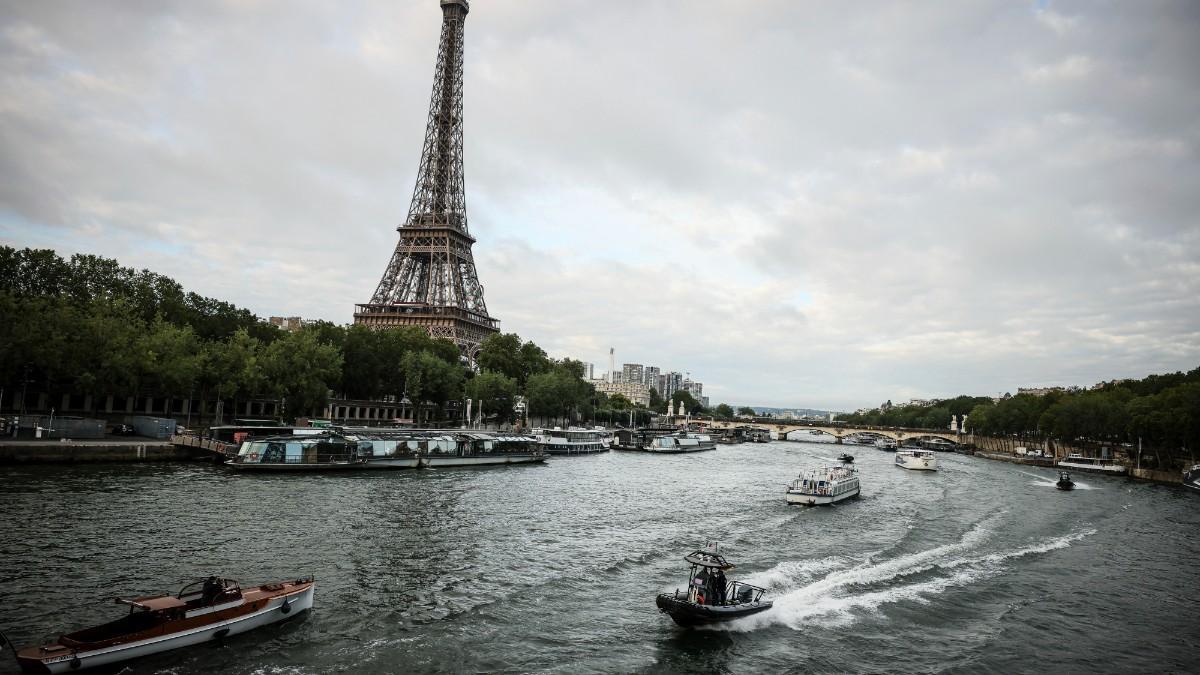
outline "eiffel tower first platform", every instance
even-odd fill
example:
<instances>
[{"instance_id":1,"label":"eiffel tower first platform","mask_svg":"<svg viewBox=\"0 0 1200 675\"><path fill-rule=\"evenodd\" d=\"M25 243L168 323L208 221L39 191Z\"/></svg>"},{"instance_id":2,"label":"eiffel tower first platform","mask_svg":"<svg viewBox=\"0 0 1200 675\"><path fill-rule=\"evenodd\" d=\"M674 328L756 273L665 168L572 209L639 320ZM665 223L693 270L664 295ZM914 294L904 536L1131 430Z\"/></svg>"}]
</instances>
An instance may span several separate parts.
<instances>
[{"instance_id":1,"label":"eiffel tower first platform","mask_svg":"<svg viewBox=\"0 0 1200 675\"><path fill-rule=\"evenodd\" d=\"M370 302L356 305L354 322L378 329L411 326L425 327L431 337L452 340L472 362L484 337L499 331L499 321L488 314L471 250L475 240L468 231L463 164L463 30L469 7L468 0L440 0L443 21L426 132L412 202L405 222L397 228L401 238Z\"/></svg>"}]
</instances>

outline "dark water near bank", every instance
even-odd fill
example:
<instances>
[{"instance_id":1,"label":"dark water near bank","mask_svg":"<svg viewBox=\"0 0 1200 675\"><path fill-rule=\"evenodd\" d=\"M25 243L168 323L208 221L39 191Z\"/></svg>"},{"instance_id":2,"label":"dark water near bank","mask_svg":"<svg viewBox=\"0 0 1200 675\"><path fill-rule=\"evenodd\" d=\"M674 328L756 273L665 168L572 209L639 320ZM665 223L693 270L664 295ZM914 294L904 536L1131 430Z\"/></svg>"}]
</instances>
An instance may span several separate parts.
<instances>
[{"instance_id":1,"label":"dark water near bank","mask_svg":"<svg viewBox=\"0 0 1200 675\"><path fill-rule=\"evenodd\" d=\"M1068 494L1053 489L1049 471L942 453L938 473L910 472L891 466L892 454L848 445L861 461L863 498L832 508L787 507L781 494L785 480L839 451L828 444L774 443L728 447L693 455L658 456L630 453L552 459L545 466L321 476L244 476L207 465L123 465L80 467L0 467L0 626L18 643L30 643L116 616L110 598L171 590L189 578L217 572L251 583L316 574L316 610L307 617L225 641L140 660L124 673L645 672L1149 672L1200 671L1200 496L1172 487L1079 475L1084 488ZM653 595L685 584L682 555L711 537L740 568L732 575L770 588L774 609L717 630L681 630L654 608Z\"/></svg>"}]
</instances>

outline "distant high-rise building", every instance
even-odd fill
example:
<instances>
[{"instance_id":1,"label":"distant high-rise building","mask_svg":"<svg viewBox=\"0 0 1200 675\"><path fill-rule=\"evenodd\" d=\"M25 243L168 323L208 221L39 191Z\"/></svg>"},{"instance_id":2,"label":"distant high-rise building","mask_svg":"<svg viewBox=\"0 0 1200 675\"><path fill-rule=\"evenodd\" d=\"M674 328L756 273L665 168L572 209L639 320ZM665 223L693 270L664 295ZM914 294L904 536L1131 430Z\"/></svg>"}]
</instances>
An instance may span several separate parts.
<instances>
[{"instance_id":1,"label":"distant high-rise building","mask_svg":"<svg viewBox=\"0 0 1200 675\"><path fill-rule=\"evenodd\" d=\"M699 398L703 393L703 383L693 381L689 379L685 379L683 382L683 389L695 398Z\"/></svg>"},{"instance_id":2,"label":"distant high-rise building","mask_svg":"<svg viewBox=\"0 0 1200 675\"><path fill-rule=\"evenodd\" d=\"M628 363L623 365L622 370L622 381L626 383L636 383L640 384L644 383L644 373L642 364L632 364Z\"/></svg>"},{"instance_id":3,"label":"distant high-rise building","mask_svg":"<svg viewBox=\"0 0 1200 675\"><path fill-rule=\"evenodd\" d=\"M586 362L583 362L584 372L584 379L589 380L594 379L594 364Z\"/></svg>"},{"instance_id":4,"label":"distant high-rise building","mask_svg":"<svg viewBox=\"0 0 1200 675\"><path fill-rule=\"evenodd\" d=\"M610 374L610 382L614 384L623 383L624 379L623 372L621 371L611 371Z\"/></svg>"},{"instance_id":5,"label":"distant high-rise building","mask_svg":"<svg viewBox=\"0 0 1200 675\"><path fill-rule=\"evenodd\" d=\"M646 366L644 370L644 382L648 387L652 387L658 390L659 384L658 380L661 372L659 367L653 366Z\"/></svg>"},{"instance_id":6,"label":"distant high-rise building","mask_svg":"<svg viewBox=\"0 0 1200 675\"><path fill-rule=\"evenodd\" d=\"M681 373L672 371L662 375L663 390L660 393L663 398L669 398L677 391L683 388L683 374Z\"/></svg>"}]
</instances>

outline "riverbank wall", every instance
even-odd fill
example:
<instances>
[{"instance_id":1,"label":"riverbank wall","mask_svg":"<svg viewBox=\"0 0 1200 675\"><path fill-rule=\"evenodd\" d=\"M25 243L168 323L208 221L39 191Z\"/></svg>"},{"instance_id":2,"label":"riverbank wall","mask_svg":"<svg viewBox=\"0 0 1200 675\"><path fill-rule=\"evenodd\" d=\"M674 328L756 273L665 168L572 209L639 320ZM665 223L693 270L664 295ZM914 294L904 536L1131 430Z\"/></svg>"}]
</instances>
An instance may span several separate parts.
<instances>
[{"instance_id":1,"label":"riverbank wall","mask_svg":"<svg viewBox=\"0 0 1200 675\"><path fill-rule=\"evenodd\" d=\"M998 438L982 436L971 436L970 441L975 447L974 455L992 460L1020 464L1045 467L1054 467L1056 460L1065 458L1068 454L1077 453L1087 456L1093 454L1093 450L1048 440L1044 441L1024 441L1013 438ZM1124 463L1128 468L1128 477L1135 479L1167 484L1182 484L1182 472L1136 468L1132 466L1128 454L1117 448L1114 454L1116 461ZM1041 451L1050 455L1049 457L1016 454L1019 447L1026 447L1030 451Z\"/></svg>"},{"instance_id":2,"label":"riverbank wall","mask_svg":"<svg viewBox=\"0 0 1200 675\"><path fill-rule=\"evenodd\" d=\"M199 452L193 448L177 446L169 441L134 440L124 441L22 441L0 442L0 464L60 464L163 461L188 461L203 457L207 453Z\"/></svg>"}]
</instances>

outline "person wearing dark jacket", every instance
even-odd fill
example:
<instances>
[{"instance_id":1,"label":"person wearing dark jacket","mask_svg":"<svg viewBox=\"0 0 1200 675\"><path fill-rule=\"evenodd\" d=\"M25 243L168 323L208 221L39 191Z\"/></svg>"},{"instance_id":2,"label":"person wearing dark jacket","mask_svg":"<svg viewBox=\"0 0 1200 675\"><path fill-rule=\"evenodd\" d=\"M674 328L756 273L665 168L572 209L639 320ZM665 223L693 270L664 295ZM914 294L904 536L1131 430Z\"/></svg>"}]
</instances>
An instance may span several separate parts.
<instances>
[{"instance_id":1,"label":"person wearing dark jacket","mask_svg":"<svg viewBox=\"0 0 1200 675\"><path fill-rule=\"evenodd\" d=\"M718 569L714 577L714 581L716 586L716 602L722 605L726 603L727 581L723 571L724 570Z\"/></svg>"}]
</instances>

